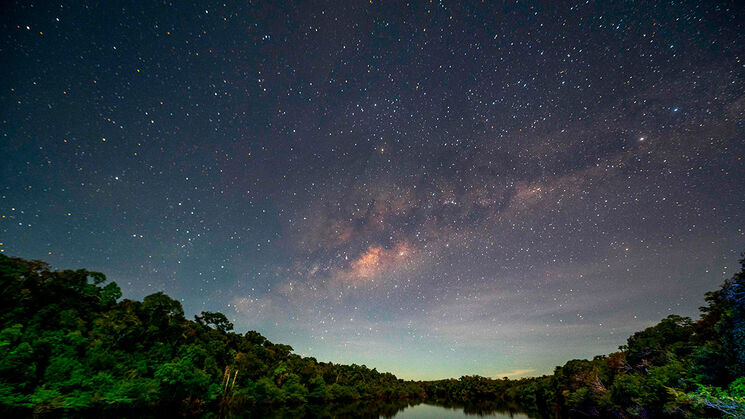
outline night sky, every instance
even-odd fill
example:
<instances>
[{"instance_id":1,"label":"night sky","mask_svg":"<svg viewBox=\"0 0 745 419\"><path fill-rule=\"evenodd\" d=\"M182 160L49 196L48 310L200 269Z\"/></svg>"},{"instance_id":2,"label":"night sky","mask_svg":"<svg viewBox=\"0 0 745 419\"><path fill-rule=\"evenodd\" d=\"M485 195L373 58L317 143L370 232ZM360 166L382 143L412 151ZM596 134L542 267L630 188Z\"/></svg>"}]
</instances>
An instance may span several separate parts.
<instances>
[{"instance_id":1,"label":"night sky","mask_svg":"<svg viewBox=\"0 0 745 419\"><path fill-rule=\"evenodd\" d=\"M363 2L156 2L124 1L4 2L0 17L0 248L6 255L49 261L53 267L100 270L121 286L126 297L139 299L160 289L183 303L187 317L205 310L227 313L240 333L252 329L317 360L363 364L407 378L539 375L570 359L612 352L631 334L673 313L696 316L704 295L736 271L745 243L745 9L743 2L604 2L561 3Z\"/></svg>"}]
</instances>

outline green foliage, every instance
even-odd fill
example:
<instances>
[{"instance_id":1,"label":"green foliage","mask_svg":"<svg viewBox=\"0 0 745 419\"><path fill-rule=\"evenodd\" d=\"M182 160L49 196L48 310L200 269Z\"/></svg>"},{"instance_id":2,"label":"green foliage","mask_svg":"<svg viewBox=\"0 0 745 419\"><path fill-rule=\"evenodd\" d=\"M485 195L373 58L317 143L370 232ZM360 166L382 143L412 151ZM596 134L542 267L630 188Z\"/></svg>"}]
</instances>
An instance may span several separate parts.
<instances>
[{"instance_id":1,"label":"green foliage","mask_svg":"<svg viewBox=\"0 0 745 419\"><path fill-rule=\"evenodd\" d=\"M715 410L732 417L745 418L745 300L745 258L741 261L743 270L724 282L720 289L706 294L707 305L701 308L702 316L696 323L686 317L671 315L653 326L632 335L619 352L589 360L573 360L556 369L552 376L512 380L493 380L480 377L463 377L459 380L445 380L423 383L428 396L462 401L495 399L518 404L526 411L559 412L560 416L643 417L700 417L713 414Z\"/></svg>"},{"instance_id":2,"label":"green foliage","mask_svg":"<svg viewBox=\"0 0 745 419\"><path fill-rule=\"evenodd\" d=\"M325 383L321 376L315 376L309 380L308 387L309 391L308 398L312 400L319 401L324 401L328 400L331 396Z\"/></svg>"},{"instance_id":3,"label":"green foliage","mask_svg":"<svg viewBox=\"0 0 745 419\"><path fill-rule=\"evenodd\" d=\"M202 312L200 316L195 316L195 320L199 323L204 326L213 327L221 332L225 332L233 330L233 325L227 318L224 314L216 312Z\"/></svg>"},{"instance_id":4,"label":"green foliage","mask_svg":"<svg viewBox=\"0 0 745 419\"><path fill-rule=\"evenodd\" d=\"M184 400L190 397L196 397L203 398L208 395L210 384L210 377L202 370L195 365L191 359L185 358L180 358L174 362L170 362L162 364L155 370L154 377L159 383L161 397L167 401L175 401Z\"/></svg>"},{"instance_id":5,"label":"green foliage","mask_svg":"<svg viewBox=\"0 0 745 419\"><path fill-rule=\"evenodd\" d=\"M670 392L680 404L688 402L695 406L705 408L715 409L725 416L735 418L745 418L745 377L742 377L731 384L728 389L724 390L718 387L714 387L699 385L696 392L686 393L670 388Z\"/></svg>"},{"instance_id":6,"label":"green foliage","mask_svg":"<svg viewBox=\"0 0 745 419\"><path fill-rule=\"evenodd\" d=\"M256 388L255 392L256 396L260 401L267 402L279 403L284 402L285 398L285 393L268 377L263 377L256 382Z\"/></svg>"},{"instance_id":7,"label":"green foliage","mask_svg":"<svg viewBox=\"0 0 745 419\"><path fill-rule=\"evenodd\" d=\"M356 400L360 398L359 394L355 387L335 383L330 386L329 391L333 399L338 400Z\"/></svg>"},{"instance_id":8,"label":"green foliage","mask_svg":"<svg viewBox=\"0 0 745 419\"><path fill-rule=\"evenodd\" d=\"M99 273L82 270L51 271L46 263L12 258L0 255L0 409L33 409L37 414L62 409L72 411L173 406L185 413L193 413L208 406L243 407L259 403L303 404L310 400L323 401L336 399L381 398L395 399L419 396L424 392L419 384L401 381L391 374L383 374L363 366L322 363L293 354L291 346L272 343L254 330L242 335L232 332L233 324L221 313L203 312L192 321L186 320L182 304L161 292L149 295L141 302L124 299L118 286Z\"/></svg>"},{"instance_id":9,"label":"green foliage","mask_svg":"<svg viewBox=\"0 0 745 419\"><path fill-rule=\"evenodd\" d=\"M232 322L222 313L204 312L187 321L181 303L160 292L145 297L143 301L121 300L121 291L115 283L107 283L104 274L82 270L51 271L44 262L15 259L0 255L0 407L31 410L39 414L64 409L68 411L171 406L191 414L209 406L241 408L252 405L282 403L299 408L307 402L418 398L425 397L475 405L490 403L518 405L528 412L557 412L563 416L646 417L711 415L715 411L734 417L745 416L745 275L742 271L726 281L719 290L707 293L700 320L672 315L630 337L620 352L587 360L571 360L548 376L511 380L473 376L426 382L405 381L362 365L336 365L294 355L290 346L272 343L256 331L234 334Z\"/></svg>"},{"instance_id":10,"label":"green foliage","mask_svg":"<svg viewBox=\"0 0 745 419\"><path fill-rule=\"evenodd\" d=\"M284 384L282 388L285 394L285 401L292 403L303 403L307 402L308 397L309 393L306 387L302 384L299 376L295 374L290 374Z\"/></svg>"}]
</instances>

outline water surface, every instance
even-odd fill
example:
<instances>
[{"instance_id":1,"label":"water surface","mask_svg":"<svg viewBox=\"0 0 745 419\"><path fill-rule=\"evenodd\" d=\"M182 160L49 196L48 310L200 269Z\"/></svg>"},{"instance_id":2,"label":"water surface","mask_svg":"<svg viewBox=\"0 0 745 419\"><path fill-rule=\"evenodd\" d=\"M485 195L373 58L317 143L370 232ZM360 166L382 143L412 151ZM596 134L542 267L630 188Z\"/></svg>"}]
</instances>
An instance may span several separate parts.
<instances>
[{"instance_id":1,"label":"water surface","mask_svg":"<svg viewBox=\"0 0 745 419\"><path fill-rule=\"evenodd\" d=\"M398 412L394 417L398 419L450 418L495 418L504 419L508 418L521 419L527 419L530 417L521 413L515 413L494 411L476 412L467 412L461 407L447 407L436 405L424 403L408 407Z\"/></svg>"},{"instance_id":2,"label":"water surface","mask_svg":"<svg viewBox=\"0 0 745 419\"><path fill-rule=\"evenodd\" d=\"M346 418L350 419L365 418L387 418L406 419L429 418L504 418L525 419L531 418L517 408L491 402L486 402L463 404L458 404L443 402L438 403L401 400L403 401L358 401L342 403L312 404L296 406L258 407L226 414L226 419L281 418Z\"/></svg>"}]
</instances>

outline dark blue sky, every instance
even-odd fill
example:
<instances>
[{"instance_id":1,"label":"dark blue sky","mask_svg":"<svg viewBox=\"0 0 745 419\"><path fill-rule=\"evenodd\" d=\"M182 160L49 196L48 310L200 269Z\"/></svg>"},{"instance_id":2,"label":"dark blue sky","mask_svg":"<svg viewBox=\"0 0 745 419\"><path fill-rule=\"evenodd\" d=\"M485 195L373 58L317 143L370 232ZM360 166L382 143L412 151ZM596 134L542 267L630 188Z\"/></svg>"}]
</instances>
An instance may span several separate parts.
<instances>
[{"instance_id":1,"label":"dark blue sky","mask_svg":"<svg viewBox=\"0 0 745 419\"><path fill-rule=\"evenodd\" d=\"M569 359L611 352L630 334L672 313L695 315L704 295L732 274L745 243L745 12L741 2L517 3L241 2L63 2L6 3L0 20L0 249L7 255L46 260L56 267L99 269L121 285L126 297L139 298L161 289L182 302L189 315L205 310L225 312L242 332L251 328L320 360L365 364L409 378L435 378L468 374L521 376L546 373Z\"/></svg>"}]
</instances>

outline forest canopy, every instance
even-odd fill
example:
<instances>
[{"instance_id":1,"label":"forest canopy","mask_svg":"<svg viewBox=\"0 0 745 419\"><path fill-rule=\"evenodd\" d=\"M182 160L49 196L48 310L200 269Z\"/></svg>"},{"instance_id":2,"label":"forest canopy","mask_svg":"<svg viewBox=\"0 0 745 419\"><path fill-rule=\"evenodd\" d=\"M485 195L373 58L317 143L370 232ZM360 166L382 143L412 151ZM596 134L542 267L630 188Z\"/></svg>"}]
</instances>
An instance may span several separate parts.
<instances>
[{"instance_id":1,"label":"forest canopy","mask_svg":"<svg viewBox=\"0 0 745 419\"><path fill-rule=\"evenodd\" d=\"M293 354L291 346L272 343L255 330L239 334L223 313L202 312L189 321L180 302L159 291L138 301L123 298L119 286L100 273L82 269L53 271L45 262L0 256L0 404L4 410L43 412L65 410L73 411L174 406L182 412L198 412L218 408L241 408L258 404L301 404L334 400L387 399L427 399L454 402L494 400L516 404L527 411L546 416L603 416L626 417L649 416L695 417L703 414L745 417L745 272L736 273L717 290L707 293L699 320L673 315L631 336L618 352L588 360L572 360L554 370L554 375L514 380L473 376L427 382L407 381L365 366L335 364Z\"/></svg>"}]
</instances>

